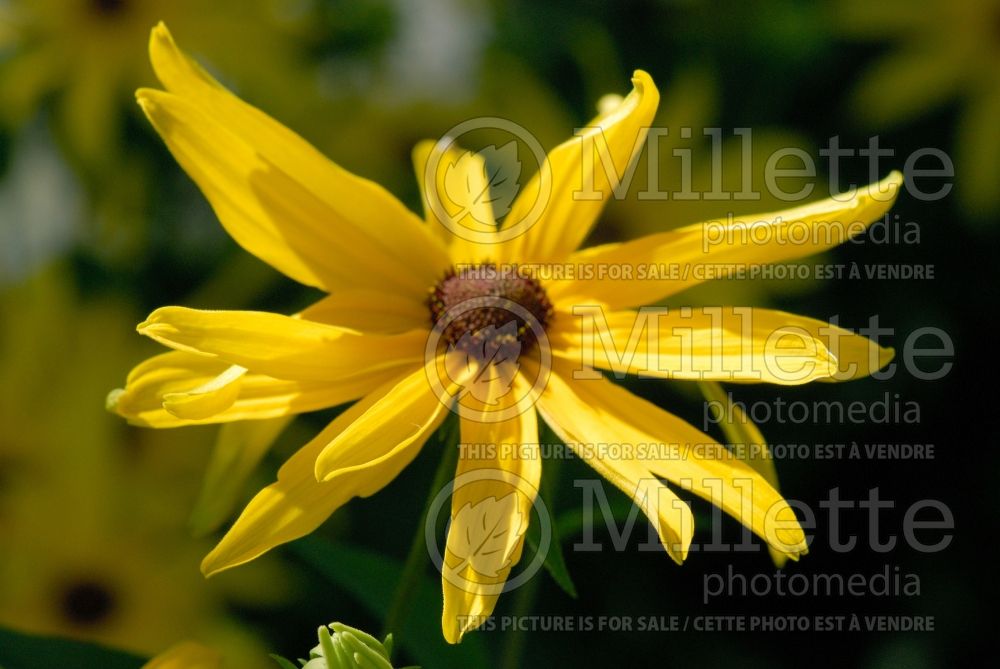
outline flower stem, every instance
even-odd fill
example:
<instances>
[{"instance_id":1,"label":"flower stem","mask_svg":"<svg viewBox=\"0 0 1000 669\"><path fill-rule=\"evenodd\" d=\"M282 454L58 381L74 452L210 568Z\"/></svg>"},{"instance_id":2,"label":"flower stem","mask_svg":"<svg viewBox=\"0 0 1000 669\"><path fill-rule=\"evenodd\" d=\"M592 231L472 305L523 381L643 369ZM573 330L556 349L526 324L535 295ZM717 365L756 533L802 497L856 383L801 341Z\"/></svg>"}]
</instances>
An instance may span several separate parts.
<instances>
[{"instance_id":1,"label":"flower stem","mask_svg":"<svg viewBox=\"0 0 1000 669\"><path fill-rule=\"evenodd\" d=\"M425 544L424 524L420 524L411 542L399 581L397 585L383 625L382 638L391 632L397 641L401 638L403 623L418 589L429 558ZM458 421L450 417L439 431L442 447L442 454L420 517L428 522L427 515L433 500L454 474L458 456L458 438L457 429Z\"/></svg>"},{"instance_id":2,"label":"flower stem","mask_svg":"<svg viewBox=\"0 0 1000 669\"><path fill-rule=\"evenodd\" d=\"M522 666L522 658L529 635L523 631L513 631L507 637L503 649L500 664L501 669L517 669ZM516 595L513 614L516 619L530 615L542 582L542 576L539 572L520 588ZM545 495L549 504L553 498L552 490L557 486L562 464L560 460L554 459L545 462L540 493ZM542 426L539 435L540 443L556 443L557 439L547 426ZM559 542L559 534L553 529L553 539Z\"/></svg>"},{"instance_id":3,"label":"flower stem","mask_svg":"<svg viewBox=\"0 0 1000 669\"><path fill-rule=\"evenodd\" d=\"M522 666L522 658L529 633L520 630L509 633L503 648L501 661L500 665L501 669L517 669ZM516 595L513 615L516 620L530 615L535 602L541 581L541 576L537 574L521 587Z\"/></svg>"}]
</instances>

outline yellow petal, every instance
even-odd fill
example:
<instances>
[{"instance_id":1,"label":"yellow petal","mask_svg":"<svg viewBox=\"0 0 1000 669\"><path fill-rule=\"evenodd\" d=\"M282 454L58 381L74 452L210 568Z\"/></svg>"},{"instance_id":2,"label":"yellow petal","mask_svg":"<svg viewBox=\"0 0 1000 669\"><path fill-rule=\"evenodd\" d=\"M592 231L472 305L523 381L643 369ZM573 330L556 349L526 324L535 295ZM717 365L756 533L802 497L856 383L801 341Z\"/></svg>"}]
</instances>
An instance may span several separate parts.
<instances>
[{"instance_id":1,"label":"yellow petal","mask_svg":"<svg viewBox=\"0 0 1000 669\"><path fill-rule=\"evenodd\" d=\"M881 218L891 207L900 189L903 177L899 172L894 172L882 181L857 190L849 196L843 195L779 212L719 221L708 221L626 242L592 247L573 254L569 261L581 271L595 270L594 278L553 281L547 287L553 303L566 305L599 302L613 309L650 304L668 297L708 279L724 277L736 268L746 268L808 256L837 245L863 232L867 225ZM631 271L631 278L611 281L599 277L600 267L613 267L622 272Z\"/></svg>"},{"instance_id":2,"label":"yellow petal","mask_svg":"<svg viewBox=\"0 0 1000 669\"><path fill-rule=\"evenodd\" d=\"M228 532L202 563L202 571L208 576L247 562L275 547L311 533L335 511L352 498L369 496L388 484L415 456L429 432L409 448L398 451L378 464L341 477L332 482L318 482L315 475L315 461L320 452L341 433L394 390L402 379L396 379L382 386L346 410L316 437L292 456L279 470L277 481L260 492L254 497Z\"/></svg>"},{"instance_id":3,"label":"yellow petal","mask_svg":"<svg viewBox=\"0 0 1000 669\"><path fill-rule=\"evenodd\" d=\"M375 467L409 449L416 443L422 443L442 422L447 412L446 398L439 397L431 388L427 375L436 373L437 360L432 360L398 382L395 386L326 445L315 460L315 475L318 480L330 481L363 469Z\"/></svg>"},{"instance_id":4,"label":"yellow petal","mask_svg":"<svg viewBox=\"0 0 1000 669\"><path fill-rule=\"evenodd\" d=\"M621 180L644 147L646 136L659 102L659 93L650 75L638 69L631 78L634 88L630 94L616 103L602 105L601 113L575 136L552 150L547 157L548 170L540 169L518 195L501 228L500 236L519 225L526 227L527 231L503 243L498 255L505 261L528 263L562 261L581 244L593 226L607 201L612 197L615 186L609 178L610 166L603 161L613 162L613 180ZM544 209L533 225L535 208L540 200Z\"/></svg>"},{"instance_id":5,"label":"yellow petal","mask_svg":"<svg viewBox=\"0 0 1000 669\"><path fill-rule=\"evenodd\" d=\"M647 445L647 456L635 463L653 474L703 497L724 510L761 537L772 547L795 559L807 550L804 534L787 502L750 466L732 457L725 448L689 424L606 380L569 380L572 370L556 367L537 406L544 418L560 426L560 436L568 441L595 446L605 444Z\"/></svg>"},{"instance_id":6,"label":"yellow petal","mask_svg":"<svg viewBox=\"0 0 1000 669\"><path fill-rule=\"evenodd\" d=\"M191 642L184 642L176 645L152 659L144 665L142 669L218 669L223 666L222 657L215 651L199 644Z\"/></svg>"},{"instance_id":7,"label":"yellow petal","mask_svg":"<svg viewBox=\"0 0 1000 669\"><path fill-rule=\"evenodd\" d=\"M208 418L229 409L236 401L240 392L241 380L248 370L237 365L233 365L211 380L185 392L166 393L163 397L162 407L172 415L185 420L198 420Z\"/></svg>"},{"instance_id":8,"label":"yellow petal","mask_svg":"<svg viewBox=\"0 0 1000 669\"><path fill-rule=\"evenodd\" d=\"M693 380L707 379L796 385L818 380L842 381L866 376L886 365L894 353L866 338L821 321L774 310L736 307L655 308L605 313L600 307L577 307L576 314L559 314L550 333L550 341L556 353L582 370L592 367L612 371L620 378L629 373L647 377Z\"/></svg>"},{"instance_id":9,"label":"yellow petal","mask_svg":"<svg viewBox=\"0 0 1000 669\"><path fill-rule=\"evenodd\" d=\"M189 522L193 533L197 536L203 536L217 529L232 512L237 501L243 493L243 486L281 433L295 416L282 416L277 418L229 423L221 426L206 471L199 496Z\"/></svg>"},{"instance_id":10,"label":"yellow petal","mask_svg":"<svg viewBox=\"0 0 1000 669\"><path fill-rule=\"evenodd\" d=\"M674 492L657 479L645 461L634 458L613 458L601 448L601 444L620 444L624 438L613 422L602 417L599 405L592 407L587 405L575 385L553 373L537 405L539 412L557 435L583 460L632 499L655 527L662 545L673 560L679 564L686 559L694 532L694 520L688 504L679 499Z\"/></svg>"},{"instance_id":11,"label":"yellow petal","mask_svg":"<svg viewBox=\"0 0 1000 669\"><path fill-rule=\"evenodd\" d=\"M492 613L512 568L519 561L534 502L540 484L541 462L535 410L529 410L504 421L490 420L496 407L484 408L479 419L470 412L461 419L461 445L451 505L451 522L448 530L442 575L443 598L442 631L448 643L459 643L465 633L477 627ZM525 392L525 382L518 378L518 395Z\"/></svg>"},{"instance_id":12,"label":"yellow petal","mask_svg":"<svg viewBox=\"0 0 1000 669\"><path fill-rule=\"evenodd\" d=\"M136 328L140 333L174 349L216 357L232 365L240 365L258 373L278 378L301 380L332 380L360 375L397 366L400 362L422 360L428 332L416 330L398 335L363 334L357 331L267 312L198 310L181 307L165 307L156 310Z\"/></svg>"},{"instance_id":13,"label":"yellow petal","mask_svg":"<svg viewBox=\"0 0 1000 669\"><path fill-rule=\"evenodd\" d=\"M365 333L395 334L423 328L428 330L431 326L429 312L425 300L418 300L402 295L363 290L349 290L326 296L301 312L298 316L304 319L356 330Z\"/></svg>"},{"instance_id":14,"label":"yellow petal","mask_svg":"<svg viewBox=\"0 0 1000 669\"><path fill-rule=\"evenodd\" d=\"M699 385L707 402L718 410L714 417L719 423L725 437L731 446L734 456L746 463L761 475L775 490L780 492L777 471L768 445L758 427L740 407L731 401L720 384L713 381L702 381ZM769 553L776 567L781 568L787 562L787 555L769 547Z\"/></svg>"},{"instance_id":15,"label":"yellow petal","mask_svg":"<svg viewBox=\"0 0 1000 669\"><path fill-rule=\"evenodd\" d=\"M233 384L238 388L238 394L232 404L218 413L198 419L183 418L163 408L166 397L183 397L192 390L210 384L229 369L226 363L205 356L182 352L171 352L153 357L137 365L129 375L124 389L113 391L109 397L109 409L122 416L131 423L148 427L164 428L198 424L274 418L331 407L359 398L401 372L401 366L372 374L326 381L306 381L282 380L248 372Z\"/></svg>"},{"instance_id":16,"label":"yellow petal","mask_svg":"<svg viewBox=\"0 0 1000 669\"><path fill-rule=\"evenodd\" d=\"M226 229L244 248L300 282L328 289L364 288L406 293L418 298L448 264L446 250L402 204L377 184L352 174L333 163L293 132L230 93L179 50L162 23L151 32L150 54L155 71L170 93L144 89L137 92L138 101L180 164L203 190Z\"/></svg>"},{"instance_id":17,"label":"yellow petal","mask_svg":"<svg viewBox=\"0 0 1000 669\"><path fill-rule=\"evenodd\" d=\"M489 196L490 190L487 167L479 154L463 150L454 143L449 145L431 140L426 140L417 144L413 152L413 161L423 200L426 221L431 228L440 232L447 241L451 258L454 263L478 263L493 259L496 255L495 222ZM429 172L435 177L430 181L426 180Z\"/></svg>"}]
</instances>

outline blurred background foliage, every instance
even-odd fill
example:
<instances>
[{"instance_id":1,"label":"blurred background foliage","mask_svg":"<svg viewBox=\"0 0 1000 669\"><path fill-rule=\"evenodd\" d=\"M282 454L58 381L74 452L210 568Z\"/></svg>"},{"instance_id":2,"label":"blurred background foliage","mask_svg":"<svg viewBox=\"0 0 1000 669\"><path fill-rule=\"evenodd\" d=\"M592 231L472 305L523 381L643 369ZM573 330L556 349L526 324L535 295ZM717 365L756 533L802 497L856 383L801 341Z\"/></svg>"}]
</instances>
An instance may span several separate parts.
<instances>
[{"instance_id":1,"label":"blurred background foliage","mask_svg":"<svg viewBox=\"0 0 1000 669\"><path fill-rule=\"evenodd\" d=\"M770 569L767 555L694 555L682 569L651 553L565 553L580 599L571 599L548 578L502 599L497 614L644 615L755 613L934 615L934 634L814 635L478 633L461 650L445 649L436 633L437 584L429 568L417 627L400 635L404 654L430 667L479 665L489 655L502 667L613 663L617 666L691 662L778 667L836 658L838 665L918 668L961 664L993 617L981 598L990 579L972 538L996 528L994 410L974 355L996 344L982 327L996 305L994 257L1000 189L1000 4L994 0L821 0L720 0L420 0L0 0L0 625L31 633L90 639L148 656L185 637L224 648L236 667L257 667L264 649L295 657L313 644L315 627L335 619L377 632L437 459L432 445L386 492L352 503L324 526L323 536L276 552L273 558L206 582L196 568L214 538L193 538L189 522L215 435L210 427L161 432L130 429L102 410L104 394L154 348L132 332L145 313L161 304L293 311L310 299L306 293L237 248L139 113L133 89L156 84L146 56L147 32L162 18L183 46L237 93L302 134L342 166L381 183L419 210L409 154L415 143L478 114L511 118L551 148L589 118L603 93L624 93L633 68L649 70L664 96L657 122L672 132L660 142L660 187L673 192L681 186L672 149L692 150L694 190L711 184L713 145L700 128L724 128L719 153L725 185L735 191L748 171L760 185L771 150L795 146L814 156L836 134L844 147L863 148L873 133L898 154L884 161L881 177L920 147L939 147L955 158L955 193L942 201L921 202L904 194L893 213L920 226L920 244L864 244L835 249L823 262L934 264L936 279L915 286L893 281L723 281L697 288L684 301L778 307L859 327L874 313L896 330L895 345L920 326L940 326L956 341L957 365L945 380L927 384L901 371L891 379L817 388L739 388L738 399L877 400L885 393L922 406L920 425L762 425L774 443L935 443L934 462L778 461L784 492L813 506L836 486L847 499L861 499L875 486L900 509L929 495L951 506L959 534L948 551L927 556L902 547L885 556L866 550L839 556L820 540L794 570L805 573L872 573L889 564L920 575L923 594L914 598L823 599L734 598L702 603L702 576L727 568L749 575ZM779 209L781 201L638 200L635 186L627 199L611 203L592 241L628 238L726 214ZM304 416L283 432L275 448L231 495L241 504L326 417ZM701 408L694 389L645 381L633 389L699 424ZM568 462L551 504L569 514L580 505L571 479L588 475L582 464ZM841 186L869 181L866 161L844 161ZM747 162L732 128L753 128L755 152ZM841 529L868 534L867 519L850 514ZM821 169L816 196L829 187Z\"/></svg>"}]
</instances>

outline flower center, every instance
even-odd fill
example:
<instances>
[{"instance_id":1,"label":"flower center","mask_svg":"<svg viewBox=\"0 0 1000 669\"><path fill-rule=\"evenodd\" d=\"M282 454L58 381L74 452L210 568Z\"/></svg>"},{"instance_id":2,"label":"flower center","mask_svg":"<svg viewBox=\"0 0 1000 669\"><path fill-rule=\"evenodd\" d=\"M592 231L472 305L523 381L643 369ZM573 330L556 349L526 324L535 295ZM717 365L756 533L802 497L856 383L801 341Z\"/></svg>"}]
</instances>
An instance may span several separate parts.
<instances>
[{"instance_id":1,"label":"flower center","mask_svg":"<svg viewBox=\"0 0 1000 669\"><path fill-rule=\"evenodd\" d=\"M90 0L90 5L93 12L98 15L104 17L113 17L123 12L128 4L128 0Z\"/></svg>"},{"instance_id":2,"label":"flower center","mask_svg":"<svg viewBox=\"0 0 1000 669\"><path fill-rule=\"evenodd\" d=\"M89 627L99 624L112 615L117 607L116 597L110 588L104 584L90 579L87 579L68 584L60 595L60 609L65 621L80 627Z\"/></svg>"},{"instance_id":3,"label":"flower center","mask_svg":"<svg viewBox=\"0 0 1000 669\"><path fill-rule=\"evenodd\" d=\"M539 281L520 272L499 270L492 262L457 269L451 268L431 291L428 300L432 324L441 334L441 339L456 348L467 350L489 344L498 344L518 340L527 348L534 344L552 319L553 307Z\"/></svg>"}]
</instances>

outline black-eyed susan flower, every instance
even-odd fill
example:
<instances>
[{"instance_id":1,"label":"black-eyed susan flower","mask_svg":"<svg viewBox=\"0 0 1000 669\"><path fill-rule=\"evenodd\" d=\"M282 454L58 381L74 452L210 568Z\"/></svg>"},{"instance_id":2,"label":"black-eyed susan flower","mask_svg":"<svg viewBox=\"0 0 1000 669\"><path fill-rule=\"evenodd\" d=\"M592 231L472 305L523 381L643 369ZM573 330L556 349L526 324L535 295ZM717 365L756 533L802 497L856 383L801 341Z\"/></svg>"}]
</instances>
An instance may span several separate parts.
<instances>
[{"instance_id":1,"label":"black-eyed susan flower","mask_svg":"<svg viewBox=\"0 0 1000 669\"><path fill-rule=\"evenodd\" d=\"M52 268L17 287L0 290L0 448L0 627L36 634L85 640L144 654L157 652L177 639L195 634L226 652L243 669L262 669L269 665L261 641L231 614L235 602L265 607L286 602L288 582L273 562L220 582L206 582L196 570L211 542L192 541L185 524L194 489L177 481L191 481L203 463L203 449L211 443L211 434L190 434L189 448L164 448L169 433L133 429L95 409L94 397L116 379L110 367L134 360L142 348L125 335L136 314L122 301L105 299L81 304L67 275ZM73 338L60 342L58 323L70 318L75 324Z\"/></svg>"},{"instance_id":2,"label":"black-eyed susan flower","mask_svg":"<svg viewBox=\"0 0 1000 669\"><path fill-rule=\"evenodd\" d=\"M52 116L75 159L86 166L105 168L117 164L121 124L131 91L149 75L141 49L150 24L165 18L184 31L198 51L241 83L254 84L255 89L279 99L290 99L295 86L308 76L301 60L302 45L309 41L309 15L292 12L281 15L270 2L221 0L210 4L188 0L13 0L0 4L0 121L17 126L34 117L41 106L53 102ZM244 39L259 46L251 53L236 48Z\"/></svg>"},{"instance_id":3,"label":"black-eyed susan flower","mask_svg":"<svg viewBox=\"0 0 1000 669\"><path fill-rule=\"evenodd\" d=\"M858 378L884 365L893 353L871 341L820 321L766 309L638 310L738 266L755 266L815 253L860 232L889 208L899 186L900 174L850 194L759 217L695 225L630 241L578 250L616 186L606 171L585 167L597 148L621 175L637 153L658 105L659 94L649 74L637 70L630 95L603 99L600 113L579 136L551 150L534 178L515 191L477 154L459 151L450 139L418 145L414 155L427 206L423 222L380 186L345 171L282 125L235 97L183 54L162 25L153 31L150 58L165 91L141 89L138 102L179 162L205 193L226 230L246 249L292 278L330 294L295 316L249 311L203 311L178 307L158 308L137 329L174 350L141 363L109 399L111 408L134 423L156 427L278 418L350 402L355 402L280 468L277 482L258 493L201 567L209 575L242 564L281 544L310 533L350 498L376 493L406 467L451 409L460 414L461 440L446 548L442 557L444 638L454 643L491 613L520 552L539 480L538 415L588 464L634 499L656 529L667 552L677 563L685 559L692 539L693 514L664 481L712 500L764 539L771 548L794 559L806 551L805 537L786 501L760 474L701 431L607 379L596 370L661 378L790 384ZM654 457L602 449L606 444L658 445Z\"/></svg>"},{"instance_id":4,"label":"black-eyed susan flower","mask_svg":"<svg viewBox=\"0 0 1000 669\"><path fill-rule=\"evenodd\" d=\"M221 669L224 665L222 656L213 649L194 642L181 642L153 658L144 665L142 669Z\"/></svg>"}]
</instances>

